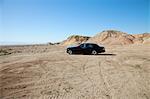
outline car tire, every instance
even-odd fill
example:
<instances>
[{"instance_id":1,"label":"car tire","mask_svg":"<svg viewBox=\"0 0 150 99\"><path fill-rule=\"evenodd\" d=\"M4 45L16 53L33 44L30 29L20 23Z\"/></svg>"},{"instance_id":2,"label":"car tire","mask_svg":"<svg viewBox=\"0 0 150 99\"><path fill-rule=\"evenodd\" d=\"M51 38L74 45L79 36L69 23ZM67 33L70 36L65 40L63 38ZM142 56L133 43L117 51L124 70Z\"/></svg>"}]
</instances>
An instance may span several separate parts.
<instances>
[{"instance_id":1,"label":"car tire","mask_svg":"<svg viewBox=\"0 0 150 99\"><path fill-rule=\"evenodd\" d=\"M73 54L72 50L68 50L68 54L72 55Z\"/></svg>"},{"instance_id":2,"label":"car tire","mask_svg":"<svg viewBox=\"0 0 150 99\"><path fill-rule=\"evenodd\" d=\"M90 53L93 55L97 55L98 54L96 50L94 50Z\"/></svg>"}]
</instances>

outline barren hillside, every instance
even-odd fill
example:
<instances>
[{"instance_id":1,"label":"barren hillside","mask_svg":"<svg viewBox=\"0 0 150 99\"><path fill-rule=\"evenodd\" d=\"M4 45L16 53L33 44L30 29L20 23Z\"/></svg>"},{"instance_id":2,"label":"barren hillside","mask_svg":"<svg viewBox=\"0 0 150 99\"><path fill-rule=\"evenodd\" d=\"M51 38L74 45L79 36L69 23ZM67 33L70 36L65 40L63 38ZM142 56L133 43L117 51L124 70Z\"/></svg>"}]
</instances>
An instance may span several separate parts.
<instances>
[{"instance_id":1,"label":"barren hillside","mask_svg":"<svg viewBox=\"0 0 150 99\"><path fill-rule=\"evenodd\" d=\"M133 40L135 44L143 43L144 44L150 44L150 33L145 33L141 34L138 34L132 35L136 38Z\"/></svg>"},{"instance_id":2,"label":"barren hillside","mask_svg":"<svg viewBox=\"0 0 150 99\"><path fill-rule=\"evenodd\" d=\"M137 44L150 44L150 33L136 34L130 34L119 31L113 30L108 30L104 31L95 35L96 36L91 37L83 36L79 36L77 35L71 36L66 40L61 43L61 45L65 45L63 46L74 44L79 44L85 42L89 42L101 44L108 45L122 45Z\"/></svg>"},{"instance_id":3,"label":"barren hillside","mask_svg":"<svg viewBox=\"0 0 150 99\"><path fill-rule=\"evenodd\" d=\"M67 38L67 39L62 42L61 41L61 45L65 46L68 45L79 44L87 41L90 37L86 36L73 35Z\"/></svg>"},{"instance_id":4,"label":"barren hillside","mask_svg":"<svg viewBox=\"0 0 150 99\"><path fill-rule=\"evenodd\" d=\"M93 42L102 44L107 45L122 45L137 44L150 44L150 33L137 34L133 34L133 35L119 31L111 30L106 30L108 31L104 31L100 33L99 33L93 37L88 40L87 42Z\"/></svg>"}]
</instances>

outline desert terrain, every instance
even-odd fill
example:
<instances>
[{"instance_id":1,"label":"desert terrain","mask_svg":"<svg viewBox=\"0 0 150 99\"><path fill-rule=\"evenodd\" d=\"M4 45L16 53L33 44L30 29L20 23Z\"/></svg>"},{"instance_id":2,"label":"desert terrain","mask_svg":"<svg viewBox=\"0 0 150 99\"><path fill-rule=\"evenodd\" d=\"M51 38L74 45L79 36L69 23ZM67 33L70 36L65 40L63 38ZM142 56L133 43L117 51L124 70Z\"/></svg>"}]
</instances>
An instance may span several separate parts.
<instances>
[{"instance_id":1,"label":"desert terrain","mask_svg":"<svg viewBox=\"0 0 150 99\"><path fill-rule=\"evenodd\" d=\"M55 45L42 45L22 46L18 46L0 47L1 51L0 62L0 99L150 99L150 51L149 53L150 46L141 44L133 44L131 45L126 45L106 46L106 52L98 55L68 55L65 51L66 47Z\"/></svg>"}]
</instances>

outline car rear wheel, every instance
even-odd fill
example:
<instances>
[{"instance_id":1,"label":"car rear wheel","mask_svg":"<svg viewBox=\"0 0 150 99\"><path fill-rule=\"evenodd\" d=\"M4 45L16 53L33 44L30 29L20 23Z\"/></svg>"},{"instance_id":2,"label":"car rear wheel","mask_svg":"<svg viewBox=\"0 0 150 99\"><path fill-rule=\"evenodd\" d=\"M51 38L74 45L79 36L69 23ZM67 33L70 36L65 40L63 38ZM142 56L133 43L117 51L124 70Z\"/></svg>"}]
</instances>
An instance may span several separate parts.
<instances>
[{"instance_id":1,"label":"car rear wheel","mask_svg":"<svg viewBox=\"0 0 150 99\"><path fill-rule=\"evenodd\" d=\"M68 54L71 54L69 55L73 54L72 50L68 50Z\"/></svg>"},{"instance_id":2,"label":"car rear wheel","mask_svg":"<svg viewBox=\"0 0 150 99\"><path fill-rule=\"evenodd\" d=\"M97 51L95 50L93 50L91 54L93 55L97 55Z\"/></svg>"}]
</instances>

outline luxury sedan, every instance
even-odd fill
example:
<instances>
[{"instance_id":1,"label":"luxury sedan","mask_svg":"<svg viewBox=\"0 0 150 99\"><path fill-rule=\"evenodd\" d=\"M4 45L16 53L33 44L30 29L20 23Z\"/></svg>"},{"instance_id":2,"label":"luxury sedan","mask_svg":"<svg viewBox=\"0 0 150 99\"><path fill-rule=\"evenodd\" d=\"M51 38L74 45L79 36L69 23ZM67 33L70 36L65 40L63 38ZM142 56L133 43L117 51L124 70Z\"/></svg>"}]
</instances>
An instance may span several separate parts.
<instances>
[{"instance_id":1,"label":"luxury sedan","mask_svg":"<svg viewBox=\"0 0 150 99\"><path fill-rule=\"evenodd\" d=\"M71 47L67 47L67 53L70 54L88 54L97 55L99 53L105 52L105 48L102 46L96 45L98 44L90 43L83 43L77 46Z\"/></svg>"}]
</instances>

